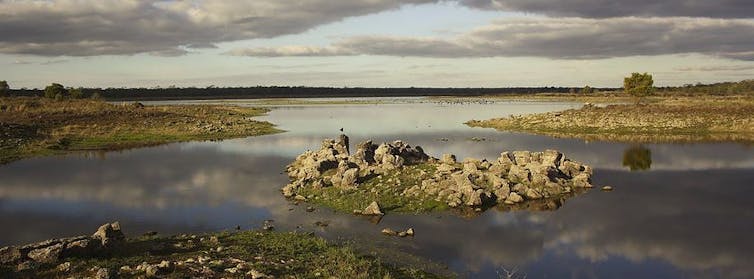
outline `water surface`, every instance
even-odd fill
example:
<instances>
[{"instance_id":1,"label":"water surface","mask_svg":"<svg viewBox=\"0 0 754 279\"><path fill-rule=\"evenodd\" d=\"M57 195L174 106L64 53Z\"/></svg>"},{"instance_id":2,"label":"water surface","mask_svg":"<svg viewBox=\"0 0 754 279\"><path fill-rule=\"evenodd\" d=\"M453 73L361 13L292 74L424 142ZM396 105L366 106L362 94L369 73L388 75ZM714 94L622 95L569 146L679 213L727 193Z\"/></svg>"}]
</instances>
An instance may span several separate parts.
<instances>
[{"instance_id":1,"label":"water surface","mask_svg":"<svg viewBox=\"0 0 754 279\"><path fill-rule=\"evenodd\" d=\"M754 155L754 148L736 144L682 144L637 145L562 139L465 127L463 121L572 108L578 104L537 102L439 103L412 98L389 104L363 105L306 105L277 107L263 119L278 124L286 133L226 141L181 143L119 152L99 152L23 160L0 167L0 245L20 244L55 237L90 233L101 223L119 219L127 234L134 235L153 230L163 233L196 232L259 227L265 219L273 219L278 230L313 231L327 238L351 240L359 244L374 245L385 251L404 251L435 261L466 277L496 277L499 271L517 269L528 278L754 278ZM558 149L574 160L595 166L594 184L615 186L615 191L607 193L595 189L568 201L558 210L542 212L490 210L472 218L445 213L418 216L390 214L374 225L370 220L319 208L311 214L285 200L278 190L288 182L282 170L295 156L308 149L318 149L323 138L337 136L343 127L353 144L370 138L378 142L399 139L421 146L434 157L450 152L460 157L497 158L501 151ZM379 231L386 226L397 230L414 227L417 237L405 239L383 237ZM315 221L330 221L330 226L323 228L313 225Z\"/></svg>"}]
</instances>

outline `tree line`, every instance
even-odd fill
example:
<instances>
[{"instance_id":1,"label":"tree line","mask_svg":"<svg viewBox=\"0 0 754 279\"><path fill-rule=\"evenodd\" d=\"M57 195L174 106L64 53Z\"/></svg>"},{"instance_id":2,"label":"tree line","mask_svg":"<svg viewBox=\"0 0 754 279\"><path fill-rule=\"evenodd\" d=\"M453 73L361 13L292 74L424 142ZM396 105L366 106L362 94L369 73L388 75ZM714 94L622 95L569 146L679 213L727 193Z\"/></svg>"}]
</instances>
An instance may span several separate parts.
<instances>
[{"instance_id":1,"label":"tree line","mask_svg":"<svg viewBox=\"0 0 754 279\"><path fill-rule=\"evenodd\" d=\"M193 99L230 99L261 98L300 98L331 97L400 97L423 96L477 96L511 94L560 93L583 94L587 95L604 92L624 92L640 100L644 97L655 94L664 95L731 95L754 94L754 80L745 80L737 82L726 82L710 84L690 84L672 87L655 87L652 75L648 73L633 73L625 78L623 88L595 88L588 85L582 88L566 87L521 87L499 88L430 88L410 87L406 88L318 87L272 86L240 87L219 87L211 86L204 88L191 87L183 88L174 87L162 88L81 88L66 87L58 83L53 83L42 90L36 89L11 89L6 81L0 81L0 97L9 96L38 96L55 99L74 99L87 98L115 100L160 100Z\"/></svg>"}]
</instances>

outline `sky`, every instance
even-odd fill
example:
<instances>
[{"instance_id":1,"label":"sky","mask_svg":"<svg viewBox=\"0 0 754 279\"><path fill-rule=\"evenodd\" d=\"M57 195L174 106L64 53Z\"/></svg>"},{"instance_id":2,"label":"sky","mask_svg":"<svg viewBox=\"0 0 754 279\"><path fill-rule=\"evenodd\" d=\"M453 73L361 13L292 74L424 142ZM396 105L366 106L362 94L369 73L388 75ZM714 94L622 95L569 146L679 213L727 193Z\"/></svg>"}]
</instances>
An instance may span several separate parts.
<instances>
[{"instance_id":1,"label":"sky","mask_svg":"<svg viewBox=\"0 0 754 279\"><path fill-rule=\"evenodd\" d=\"M623 77L633 72L650 72L658 86L754 79L754 0L701 1L697 0L635 0L631 1L585 0L199 0L174 1L126 0L0 0L0 80L7 80L12 88L41 88L54 81L71 87L266 86L405 87L465 87L576 86L621 87Z\"/></svg>"}]
</instances>

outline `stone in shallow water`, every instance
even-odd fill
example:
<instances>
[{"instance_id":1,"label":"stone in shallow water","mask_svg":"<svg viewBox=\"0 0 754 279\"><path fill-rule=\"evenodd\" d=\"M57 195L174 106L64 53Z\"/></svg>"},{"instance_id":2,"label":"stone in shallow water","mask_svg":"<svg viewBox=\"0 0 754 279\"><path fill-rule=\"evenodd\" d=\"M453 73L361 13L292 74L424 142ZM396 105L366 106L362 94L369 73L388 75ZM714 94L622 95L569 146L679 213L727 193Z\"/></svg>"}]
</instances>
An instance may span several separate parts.
<instances>
[{"instance_id":1,"label":"stone in shallow water","mask_svg":"<svg viewBox=\"0 0 754 279\"><path fill-rule=\"evenodd\" d=\"M368 205L361 213L364 215L384 215L384 214L376 201L374 201Z\"/></svg>"}]
</instances>

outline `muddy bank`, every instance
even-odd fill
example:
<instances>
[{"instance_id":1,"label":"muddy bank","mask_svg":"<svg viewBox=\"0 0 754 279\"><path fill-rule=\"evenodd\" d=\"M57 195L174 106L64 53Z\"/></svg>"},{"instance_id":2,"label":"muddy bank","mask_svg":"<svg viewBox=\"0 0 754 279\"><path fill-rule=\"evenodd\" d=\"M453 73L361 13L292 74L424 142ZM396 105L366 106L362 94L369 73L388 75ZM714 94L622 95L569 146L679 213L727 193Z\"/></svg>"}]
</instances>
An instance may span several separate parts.
<instances>
[{"instance_id":1,"label":"muddy bank","mask_svg":"<svg viewBox=\"0 0 754 279\"><path fill-rule=\"evenodd\" d=\"M380 215L387 211L410 212L417 213L455 208L479 211L498 205L522 208L522 204L569 196L580 189L591 188L592 168L571 160L556 150L537 152L522 151L502 152L499 158L492 160L468 158L459 163L453 154L445 154L439 159L428 156L420 146L413 147L401 141L390 143L375 144L369 141L358 144L355 151L351 154L347 135L342 135L338 140L325 139L319 151L309 151L299 156L286 168L292 182L282 189L283 195L296 200L321 204L343 212L368 215Z\"/></svg>"},{"instance_id":2,"label":"muddy bank","mask_svg":"<svg viewBox=\"0 0 754 279\"><path fill-rule=\"evenodd\" d=\"M729 141L748 143L754 143L754 99L750 97L718 97L704 96L692 98L663 98L651 103L638 105L632 104L609 105L602 107L586 104L582 108L559 112L535 114L523 116L512 115L507 117L487 120L472 120L465 124L474 127L494 128L503 131L524 132L559 137L622 142L645 143L725 142Z\"/></svg>"}]
</instances>

